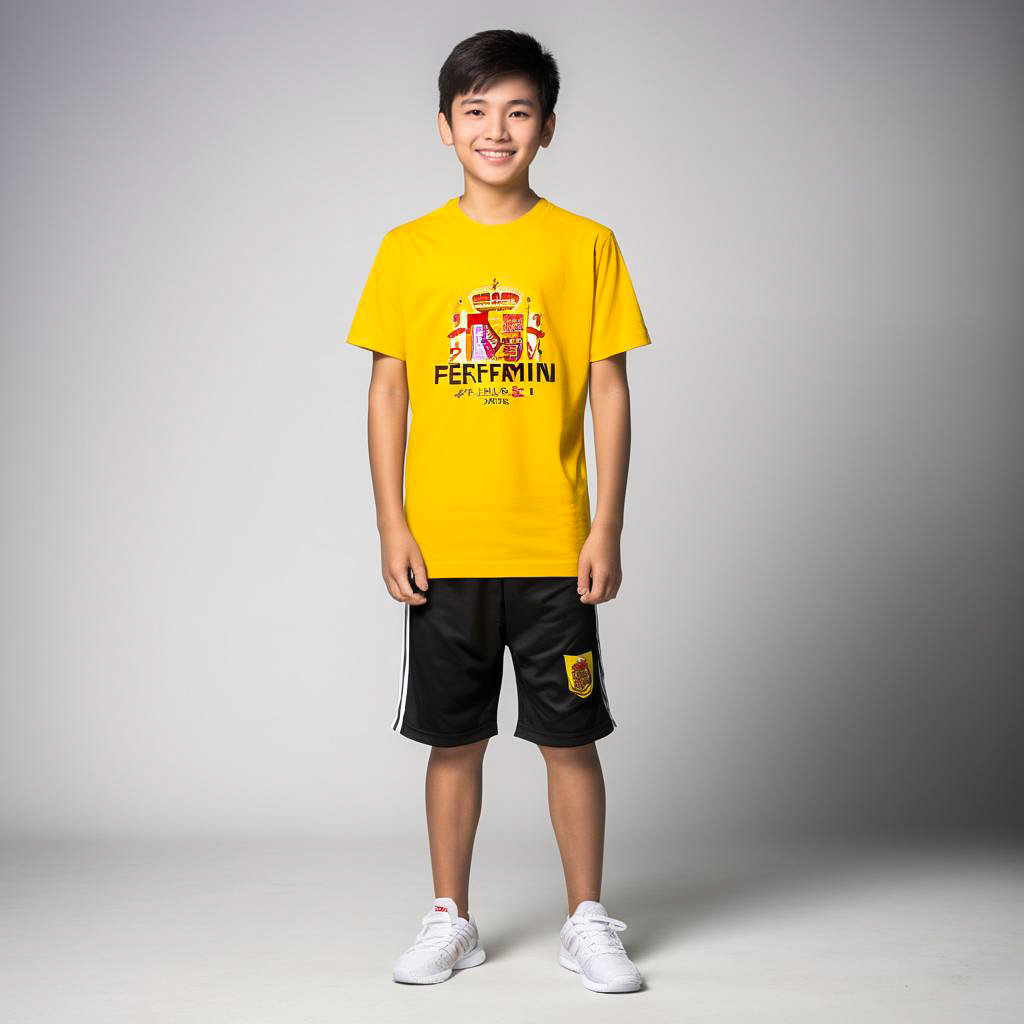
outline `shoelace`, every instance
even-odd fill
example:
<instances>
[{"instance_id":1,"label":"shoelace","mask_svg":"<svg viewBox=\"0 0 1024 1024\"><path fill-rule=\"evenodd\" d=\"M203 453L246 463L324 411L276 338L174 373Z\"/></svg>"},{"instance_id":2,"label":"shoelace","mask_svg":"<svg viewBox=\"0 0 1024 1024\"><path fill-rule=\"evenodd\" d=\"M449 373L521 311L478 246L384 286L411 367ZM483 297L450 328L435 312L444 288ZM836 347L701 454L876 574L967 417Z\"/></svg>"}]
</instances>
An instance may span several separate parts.
<instances>
[{"instance_id":1,"label":"shoelace","mask_svg":"<svg viewBox=\"0 0 1024 1024\"><path fill-rule=\"evenodd\" d=\"M609 951L616 952L625 952L620 939L616 933L624 930L628 927L625 922L605 915L593 914L586 914L581 922L575 922L575 926L580 932L591 949L597 952Z\"/></svg>"},{"instance_id":2,"label":"shoelace","mask_svg":"<svg viewBox=\"0 0 1024 1024\"><path fill-rule=\"evenodd\" d=\"M446 912L432 912L422 918L420 931L410 949L427 946L442 948L448 943L454 930L449 916Z\"/></svg>"}]
</instances>

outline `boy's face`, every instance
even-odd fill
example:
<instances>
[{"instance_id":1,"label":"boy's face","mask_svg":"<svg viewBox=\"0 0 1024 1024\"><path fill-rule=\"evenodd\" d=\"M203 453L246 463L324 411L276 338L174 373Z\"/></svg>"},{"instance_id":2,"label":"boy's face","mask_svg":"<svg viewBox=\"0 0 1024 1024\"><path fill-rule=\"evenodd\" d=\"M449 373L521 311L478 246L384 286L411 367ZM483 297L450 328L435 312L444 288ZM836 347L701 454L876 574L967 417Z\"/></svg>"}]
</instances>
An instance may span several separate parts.
<instances>
[{"instance_id":1,"label":"boy's face","mask_svg":"<svg viewBox=\"0 0 1024 1024\"><path fill-rule=\"evenodd\" d=\"M443 113L438 114L439 132L446 145L452 145L467 174L490 186L508 187L527 183L528 169L539 148L549 144L554 130L555 114L551 114L543 126L540 120L541 111L536 89L528 79L518 76L509 76L495 82L486 90L456 96L452 105L452 122L450 127Z\"/></svg>"}]
</instances>

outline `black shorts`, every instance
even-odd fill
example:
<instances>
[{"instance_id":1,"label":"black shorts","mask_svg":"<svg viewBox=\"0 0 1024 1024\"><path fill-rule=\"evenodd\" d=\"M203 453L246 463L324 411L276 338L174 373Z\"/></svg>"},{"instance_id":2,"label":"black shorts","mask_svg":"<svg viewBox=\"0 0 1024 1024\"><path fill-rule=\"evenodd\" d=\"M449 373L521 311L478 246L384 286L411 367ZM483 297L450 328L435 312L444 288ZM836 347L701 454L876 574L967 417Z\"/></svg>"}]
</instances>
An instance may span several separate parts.
<instances>
[{"instance_id":1,"label":"black shorts","mask_svg":"<svg viewBox=\"0 0 1024 1024\"><path fill-rule=\"evenodd\" d=\"M518 693L518 721L513 735L548 746L578 746L608 735L616 726L610 712L599 642L596 605L581 602L576 577L499 577L495 578L431 578L426 592L413 585L414 591L427 594L425 605L405 605L399 698L391 729L411 739L437 746L458 746L498 734L497 713L506 645L511 651Z\"/></svg>"}]
</instances>

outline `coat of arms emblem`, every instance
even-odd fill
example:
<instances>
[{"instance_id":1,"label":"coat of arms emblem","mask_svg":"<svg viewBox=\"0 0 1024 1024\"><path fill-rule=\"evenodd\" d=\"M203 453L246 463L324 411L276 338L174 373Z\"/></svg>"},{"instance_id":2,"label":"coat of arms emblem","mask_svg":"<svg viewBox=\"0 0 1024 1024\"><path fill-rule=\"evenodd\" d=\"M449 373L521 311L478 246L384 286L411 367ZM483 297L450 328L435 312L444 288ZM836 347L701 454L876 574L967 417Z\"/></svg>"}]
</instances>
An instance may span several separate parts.
<instances>
[{"instance_id":1,"label":"coat of arms emblem","mask_svg":"<svg viewBox=\"0 0 1024 1024\"><path fill-rule=\"evenodd\" d=\"M594 675L593 670L593 653L589 651L578 655L564 655L568 679L568 688L572 693L581 698L586 698L592 692Z\"/></svg>"}]
</instances>

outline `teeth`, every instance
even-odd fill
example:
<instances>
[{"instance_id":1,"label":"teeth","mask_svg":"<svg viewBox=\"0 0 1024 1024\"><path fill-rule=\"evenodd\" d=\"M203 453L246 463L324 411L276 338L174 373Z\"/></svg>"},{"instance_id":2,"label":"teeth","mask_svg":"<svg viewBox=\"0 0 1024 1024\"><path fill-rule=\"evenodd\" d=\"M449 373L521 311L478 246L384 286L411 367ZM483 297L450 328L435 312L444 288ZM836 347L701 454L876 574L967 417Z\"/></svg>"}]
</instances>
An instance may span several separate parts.
<instances>
[{"instance_id":1,"label":"teeth","mask_svg":"<svg viewBox=\"0 0 1024 1024\"><path fill-rule=\"evenodd\" d=\"M483 155L493 157L509 157L513 154L509 151L502 151L480 150L478 151Z\"/></svg>"}]
</instances>

